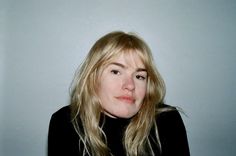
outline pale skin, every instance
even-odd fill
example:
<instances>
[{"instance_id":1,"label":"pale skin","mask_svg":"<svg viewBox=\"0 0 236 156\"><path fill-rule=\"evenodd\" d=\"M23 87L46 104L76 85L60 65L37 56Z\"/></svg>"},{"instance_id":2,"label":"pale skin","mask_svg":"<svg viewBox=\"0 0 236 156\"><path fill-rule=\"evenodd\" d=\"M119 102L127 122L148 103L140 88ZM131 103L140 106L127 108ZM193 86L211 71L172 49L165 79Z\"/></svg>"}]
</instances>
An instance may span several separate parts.
<instances>
[{"instance_id":1,"label":"pale skin","mask_svg":"<svg viewBox=\"0 0 236 156\"><path fill-rule=\"evenodd\" d=\"M139 57L135 52L131 52L133 53L122 54L114 58L111 62L104 70L101 75L100 79L99 92L98 90L100 101L101 101L101 105L105 114L113 118L129 118L134 116L138 112L141 107L144 98L146 93L147 83L147 73L143 63Z\"/></svg>"}]
</instances>

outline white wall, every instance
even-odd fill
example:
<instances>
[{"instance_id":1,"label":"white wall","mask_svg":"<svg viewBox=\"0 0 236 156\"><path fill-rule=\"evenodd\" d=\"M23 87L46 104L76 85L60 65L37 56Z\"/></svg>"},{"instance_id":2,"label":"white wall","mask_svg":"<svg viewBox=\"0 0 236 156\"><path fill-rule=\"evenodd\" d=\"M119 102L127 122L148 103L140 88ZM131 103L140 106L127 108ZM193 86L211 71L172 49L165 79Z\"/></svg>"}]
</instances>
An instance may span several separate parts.
<instances>
[{"instance_id":1,"label":"white wall","mask_svg":"<svg viewBox=\"0 0 236 156\"><path fill-rule=\"evenodd\" d=\"M7 156L17 155L21 156L30 155L39 156L46 155L46 148L48 125L51 114L61 107L68 104L68 89L75 70L87 53L93 43L102 35L113 30L135 31L143 37L149 44L154 54L158 67L167 83L167 103L181 107L189 117L183 116L187 129L192 156L233 156L236 151L234 147L236 143L236 119L234 115L236 97L235 77L236 39L236 1L230 0L217 0L213 1L207 0L172 0L168 1L162 0L116 0L72 0L68 1L58 0L8 0L2 5L0 14L1 20L0 34L6 34L0 37L0 75L1 94L0 101L1 132L2 148L0 155Z\"/></svg>"},{"instance_id":2,"label":"white wall","mask_svg":"<svg viewBox=\"0 0 236 156\"><path fill-rule=\"evenodd\" d=\"M3 133L3 126L4 128L3 118L4 106L3 108L4 98L4 89L5 67L5 37L6 29L5 25L6 21L6 7L4 2L2 1L0 1L0 155L3 155L3 150L2 146L3 140L2 141Z\"/></svg>"}]
</instances>

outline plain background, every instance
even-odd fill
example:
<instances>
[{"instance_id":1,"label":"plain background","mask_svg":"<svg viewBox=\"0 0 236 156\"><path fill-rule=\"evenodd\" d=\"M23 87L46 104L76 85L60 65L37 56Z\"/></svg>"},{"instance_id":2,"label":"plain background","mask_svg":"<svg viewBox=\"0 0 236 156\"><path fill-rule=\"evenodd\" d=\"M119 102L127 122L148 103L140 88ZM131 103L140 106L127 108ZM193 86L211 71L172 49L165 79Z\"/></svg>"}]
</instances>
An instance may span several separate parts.
<instances>
[{"instance_id":1,"label":"plain background","mask_svg":"<svg viewBox=\"0 0 236 156\"><path fill-rule=\"evenodd\" d=\"M135 32L144 38L152 50L157 65L166 82L167 90L166 103L181 107L187 115L182 115L186 126L192 156L233 156L236 152L236 119L235 115L236 103L236 10L236 0L230 0L97 0L2 0L0 6L0 142L0 156L41 156L46 155L48 125L52 113L68 103L69 87L75 71L88 52L93 43L101 36L113 30L119 30Z\"/></svg>"}]
</instances>

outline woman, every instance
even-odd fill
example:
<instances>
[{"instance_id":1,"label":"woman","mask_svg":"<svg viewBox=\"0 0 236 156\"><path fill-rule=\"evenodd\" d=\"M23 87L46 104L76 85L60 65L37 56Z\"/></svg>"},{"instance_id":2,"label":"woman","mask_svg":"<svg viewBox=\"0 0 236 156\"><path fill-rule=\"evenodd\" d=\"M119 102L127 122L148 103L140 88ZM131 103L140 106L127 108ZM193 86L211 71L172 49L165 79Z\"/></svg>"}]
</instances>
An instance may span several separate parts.
<instances>
[{"instance_id":1,"label":"woman","mask_svg":"<svg viewBox=\"0 0 236 156\"><path fill-rule=\"evenodd\" d=\"M178 156L190 156L185 128L179 113L175 108L163 104L165 93L165 86L160 74L155 67L152 55L150 50L146 43L139 37L131 33L117 32L111 32L101 38L94 44L82 65L76 75L72 85L71 99L70 105L63 108L52 115L49 128L48 145L48 155L66 155L75 156L81 155L104 156L112 155L117 156L139 156L143 155Z\"/></svg>"}]
</instances>

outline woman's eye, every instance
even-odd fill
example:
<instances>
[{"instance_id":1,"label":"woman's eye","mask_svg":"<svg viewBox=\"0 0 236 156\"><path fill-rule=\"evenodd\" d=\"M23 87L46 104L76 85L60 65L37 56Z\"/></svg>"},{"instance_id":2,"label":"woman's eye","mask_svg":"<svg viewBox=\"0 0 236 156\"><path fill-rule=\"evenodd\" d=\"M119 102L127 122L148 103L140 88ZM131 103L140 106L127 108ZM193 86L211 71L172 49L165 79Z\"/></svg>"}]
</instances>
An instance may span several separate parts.
<instances>
[{"instance_id":1,"label":"woman's eye","mask_svg":"<svg viewBox=\"0 0 236 156\"><path fill-rule=\"evenodd\" d=\"M121 73L117 70L111 70L111 73L117 75Z\"/></svg>"},{"instance_id":2,"label":"woman's eye","mask_svg":"<svg viewBox=\"0 0 236 156\"><path fill-rule=\"evenodd\" d=\"M140 80L146 80L146 77L141 75L136 75L136 78Z\"/></svg>"}]
</instances>

